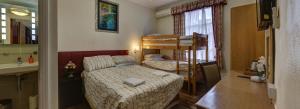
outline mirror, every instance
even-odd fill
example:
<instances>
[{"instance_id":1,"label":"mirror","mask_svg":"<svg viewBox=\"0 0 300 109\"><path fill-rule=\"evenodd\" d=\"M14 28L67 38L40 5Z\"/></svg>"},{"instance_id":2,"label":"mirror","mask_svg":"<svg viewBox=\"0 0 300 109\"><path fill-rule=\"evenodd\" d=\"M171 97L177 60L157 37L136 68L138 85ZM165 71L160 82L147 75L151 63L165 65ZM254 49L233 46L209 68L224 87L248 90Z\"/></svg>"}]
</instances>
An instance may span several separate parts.
<instances>
[{"instance_id":1,"label":"mirror","mask_svg":"<svg viewBox=\"0 0 300 109\"><path fill-rule=\"evenodd\" d=\"M30 8L12 5L6 4L0 4L1 12L1 27L0 44L38 44L38 22L37 13L34 9L30 9Z\"/></svg>"}]
</instances>

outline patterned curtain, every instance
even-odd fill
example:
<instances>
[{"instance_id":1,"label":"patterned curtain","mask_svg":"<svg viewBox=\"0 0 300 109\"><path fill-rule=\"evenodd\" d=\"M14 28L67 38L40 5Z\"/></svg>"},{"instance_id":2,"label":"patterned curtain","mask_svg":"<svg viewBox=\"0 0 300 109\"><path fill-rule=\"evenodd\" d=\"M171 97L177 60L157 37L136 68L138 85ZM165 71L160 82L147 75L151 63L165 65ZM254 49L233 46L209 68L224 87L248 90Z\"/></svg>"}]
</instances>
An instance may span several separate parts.
<instances>
[{"instance_id":1,"label":"patterned curtain","mask_svg":"<svg viewBox=\"0 0 300 109\"><path fill-rule=\"evenodd\" d=\"M217 63L221 70L222 68L223 70L223 57L222 50L223 34L223 5L213 5L212 8L213 18L212 16L213 20L213 29L215 42L216 50L216 57Z\"/></svg>"},{"instance_id":2,"label":"patterned curtain","mask_svg":"<svg viewBox=\"0 0 300 109\"><path fill-rule=\"evenodd\" d=\"M185 18L184 13L179 14L173 15L174 17L174 34L180 35L184 35L185 33Z\"/></svg>"},{"instance_id":3,"label":"patterned curtain","mask_svg":"<svg viewBox=\"0 0 300 109\"><path fill-rule=\"evenodd\" d=\"M205 7L207 7L215 5L225 5L227 2L227 0L197 0L195 1L181 5L173 7L171 10L171 12L173 15L185 13L184 12L195 10L198 9Z\"/></svg>"},{"instance_id":4,"label":"patterned curtain","mask_svg":"<svg viewBox=\"0 0 300 109\"><path fill-rule=\"evenodd\" d=\"M192 11L198 9L199 9L206 7L210 7L211 5L213 12L213 28L216 50L216 55L217 63L221 70L222 68L223 70L223 61L222 46L223 38L222 40L223 32L223 6L227 4L227 0L197 0L195 1L181 5L171 8L171 12L174 17L174 34L184 35L185 33L185 12Z\"/></svg>"}]
</instances>

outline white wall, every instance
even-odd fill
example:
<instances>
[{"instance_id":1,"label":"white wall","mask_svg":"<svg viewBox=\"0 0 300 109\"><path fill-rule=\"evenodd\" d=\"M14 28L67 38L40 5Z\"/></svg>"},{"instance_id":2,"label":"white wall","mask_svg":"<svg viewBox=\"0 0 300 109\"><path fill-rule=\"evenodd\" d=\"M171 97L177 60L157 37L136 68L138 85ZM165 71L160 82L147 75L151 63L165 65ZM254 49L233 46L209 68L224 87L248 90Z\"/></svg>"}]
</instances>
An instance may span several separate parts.
<instances>
[{"instance_id":1,"label":"white wall","mask_svg":"<svg viewBox=\"0 0 300 109\"><path fill-rule=\"evenodd\" d=\"M114 0L112 1L119 4L119 33L96 32L96 26L95 28L96 19L96 9L95 5L96 0L58 0L58 51L79 51L102 50L125 50L132 49L133 46L139 46L140 37L143 35L155 32L156 24L155 14L154 10L140 6L126 0Z\"/></svg>"},{"instance_id":2,"label":"white wall","mask_svg":"<svg viewBox=\"0 0 300 109\"><path fill-rule=\"evenodd\" d=\"M280 9L281 25L280 29L276 30L276 49L275 72L275 85L277 88L277 96L276 109L300 109L300 53L300 35L299 37L300 31L300 13L297 11L300 10L300 0L280 0Z\"/></svg>"},{"instance_id":3,"label":"white wall","mask_svg":"<svg viewBox=\"0 0 300 109\"><path fill-rule=\"evenodd\" d=\"M157 19L157 28L156 26L157 30L157 33L162 34L173 34L174 28L174 19L172 15L167 16L163 17Z\"/></svg>"},{"instance_id":4,"label":"white wall","mask_svg":"<svg viewBox=\"0 0 300 109\"><path fill-rule=\"evenodd\" d=\"M115 0L120 6L120 33L118 34L95 32L95 0L39 0L40 31L41 41L39 52L40 50L40 58L39 93L39 109L58 109L58 84L57 51L74 51L81 50L79 51L92 50L103 50L130 49L131 45L131 41L140 41L139 37L143 34L152 33L155 29L155 24L154 11L147 8L141 7L126 0Z\"/></svg>"},{"instance_id":5,"label":"white wall","mask_svg":"<svg viewBox=\"0 0 300 109\"><path fill-rule=\"evenodd\" d=\"M172 15L169 15L164 17L158 18L157 19L156 32L160 34L173 34L174 32L174 19ZM196 0L180 0L180 1L169 4L166 5L158 8L157 11L167 9L169 9L175 6L176 6L186 3L191 2Z\"/></svg>"}]
</instances>

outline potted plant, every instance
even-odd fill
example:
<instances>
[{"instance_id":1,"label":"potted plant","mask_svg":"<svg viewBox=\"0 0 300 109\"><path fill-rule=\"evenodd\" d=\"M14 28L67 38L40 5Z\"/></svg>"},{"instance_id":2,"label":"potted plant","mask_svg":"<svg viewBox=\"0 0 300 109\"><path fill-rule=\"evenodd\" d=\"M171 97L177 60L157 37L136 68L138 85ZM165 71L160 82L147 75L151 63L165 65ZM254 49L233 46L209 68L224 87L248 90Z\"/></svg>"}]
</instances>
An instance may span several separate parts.
<instances>
[{"instance_id":1,"label":"potted plant","mask_svg":"<svg viewBox=\"0 0 300 109\"><path fill-rule=\"evenodd\" d=\"M68 79L69 78L73 78L74 76L75 71L76 67L76 63L75 65L72 61L69 61L65 66L65 70L67 74Z\"/></svg>"}]
</instances>

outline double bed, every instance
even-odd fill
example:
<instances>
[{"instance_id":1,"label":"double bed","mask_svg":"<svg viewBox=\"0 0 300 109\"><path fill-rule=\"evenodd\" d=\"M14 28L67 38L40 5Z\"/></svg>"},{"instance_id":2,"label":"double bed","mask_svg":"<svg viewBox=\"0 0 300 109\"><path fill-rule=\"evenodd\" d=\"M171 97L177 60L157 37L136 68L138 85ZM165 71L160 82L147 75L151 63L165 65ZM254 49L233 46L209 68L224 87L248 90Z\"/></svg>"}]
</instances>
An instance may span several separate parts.
<instances>
[{"instance_id":1,"label":"double bed","mask_svg":"<svg viewBox=\"0 0 300 109\"><path fill-rule=\"evenodd\" d=\"M182 87L183 83L183 77L178 75L158 70L148 68L138 65L132 64L120 65L114 65L104 68L93 70L87 70L83 71L82 75L84 83L85 91L85 96L90 105L94 109L162 109L166 108L171 101L176 97ZM124 84L124 80L128 78L136 78L144 80L145 82L144 84L134 87ZM167 76L160 76L155 74L158 73L167 73Z\"/></svg>"}]
</instances>

